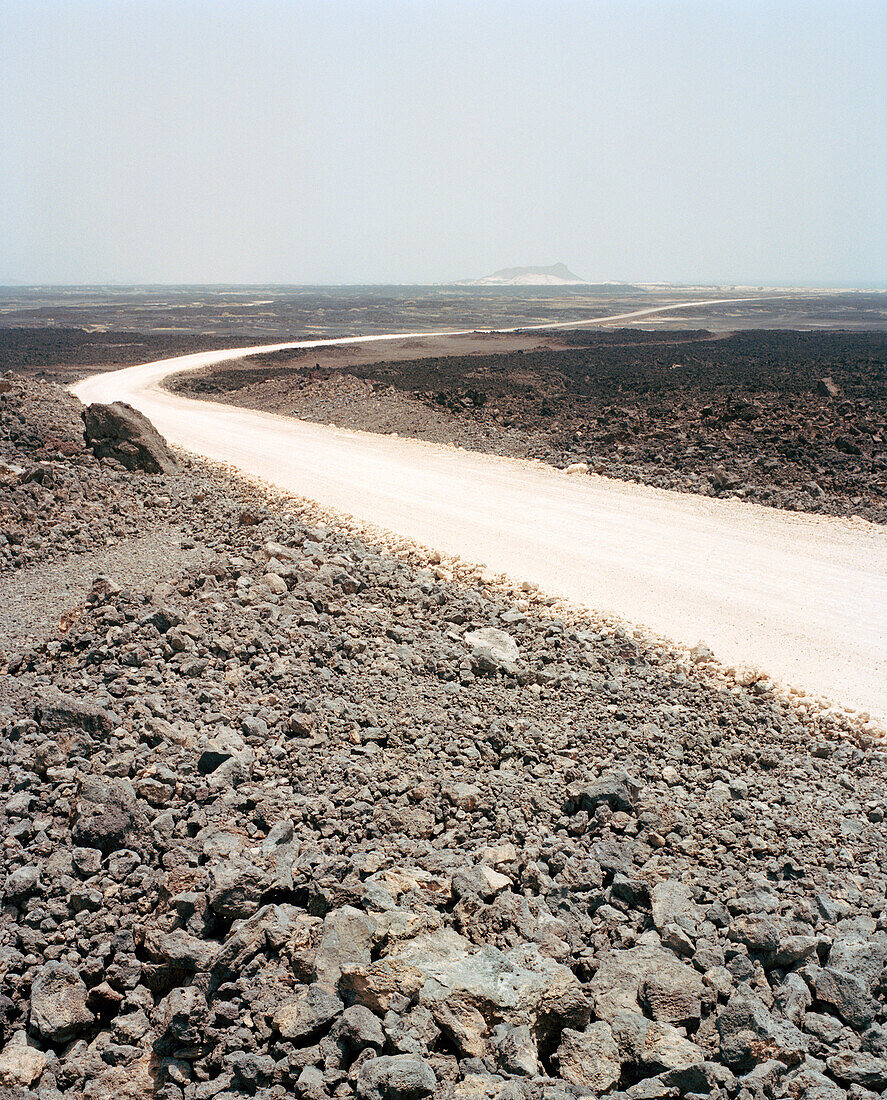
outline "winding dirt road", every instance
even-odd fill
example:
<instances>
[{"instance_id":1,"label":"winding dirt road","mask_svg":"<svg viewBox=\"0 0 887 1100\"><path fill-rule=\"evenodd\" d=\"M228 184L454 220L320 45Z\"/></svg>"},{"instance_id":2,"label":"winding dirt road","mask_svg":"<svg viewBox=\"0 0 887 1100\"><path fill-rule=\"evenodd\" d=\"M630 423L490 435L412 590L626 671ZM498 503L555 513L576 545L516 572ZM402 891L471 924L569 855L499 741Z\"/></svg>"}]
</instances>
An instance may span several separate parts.
<instances>
[{"instance_id":1,"label":"winding dirt road","mask_svg":"<svg viewBox=\"0 0 887 1100\"><path fill-rule=\"evenodd\" d=\"M686 645L704 640L724 663L759 667L779 681L887 721L887 529L862 522L782 512L745 503L679 494L597 477L572 477L540 464L498 458L415 441L348 431L174 395L161 386L166 376L261 352L467 333L425 332L297 342L194 354L93 376L71 388L84 403L126 401L146 414L170 442L197 455L233 465L244 473L444 552L478 562L584 606L617 616ZM625 321L672 309L750 300L746 298L693 302L556 325L522 326L513 332Z\"/></svg>"}]
</instances>

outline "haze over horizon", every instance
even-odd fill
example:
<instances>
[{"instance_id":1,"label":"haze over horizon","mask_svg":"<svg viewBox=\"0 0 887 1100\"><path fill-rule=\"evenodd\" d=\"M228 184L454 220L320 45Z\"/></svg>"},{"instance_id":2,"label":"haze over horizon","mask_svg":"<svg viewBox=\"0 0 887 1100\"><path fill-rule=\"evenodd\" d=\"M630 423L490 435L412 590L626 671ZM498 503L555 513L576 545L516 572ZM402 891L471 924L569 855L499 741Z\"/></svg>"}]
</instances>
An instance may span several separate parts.
<instances>
[{"instance_id":1,"label":"haze over horizon","mask_svg":"<svg viewBox=\"0 0 887 1100\"><path fill-rule=\"evenodd\" d=\"M136 6L101 0L5 0L0 21L0 284L429 284L484 277L505 266L563 263L589 281L876 287L887 286L887 26L881 1L775 3L757 0L594 3L448 0L434 5L395 0L306 0L297 4L262 0L147 0Z\"/></svg>"}]
</instances>

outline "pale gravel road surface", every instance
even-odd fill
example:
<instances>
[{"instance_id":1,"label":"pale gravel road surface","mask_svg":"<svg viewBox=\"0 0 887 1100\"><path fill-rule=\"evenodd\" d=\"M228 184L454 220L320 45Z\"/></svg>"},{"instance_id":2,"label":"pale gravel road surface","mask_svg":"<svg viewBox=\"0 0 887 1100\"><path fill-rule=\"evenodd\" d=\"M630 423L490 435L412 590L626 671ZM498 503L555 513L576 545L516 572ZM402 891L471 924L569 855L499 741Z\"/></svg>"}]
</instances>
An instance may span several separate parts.
<instances>
[{"instance_id":1,"label":"pale gravel road surface","mask_svg":"<svg viewBox=\"0 0 887 1100\"><path fill-rule=\"evenodd\" d=\"M476 561L586 607L611 614L684 644L705 641L723 663L759 667L779 681L887 721L887 529L859 521L788 513L739 502L680 494L598 477L571 477L539 464L465 452L455 448L338 429L225 405L186 399L161 388L166 376L258 352L451 333L401 333L332 341L309 341L195 354L93 376L72 387L84 403L124 400L143 411L172 443L211 460L231 464L244 473L444 552ZM673 307L663 307L589 321L596 324L633 319Z\"/></svg>"}]
</instances>

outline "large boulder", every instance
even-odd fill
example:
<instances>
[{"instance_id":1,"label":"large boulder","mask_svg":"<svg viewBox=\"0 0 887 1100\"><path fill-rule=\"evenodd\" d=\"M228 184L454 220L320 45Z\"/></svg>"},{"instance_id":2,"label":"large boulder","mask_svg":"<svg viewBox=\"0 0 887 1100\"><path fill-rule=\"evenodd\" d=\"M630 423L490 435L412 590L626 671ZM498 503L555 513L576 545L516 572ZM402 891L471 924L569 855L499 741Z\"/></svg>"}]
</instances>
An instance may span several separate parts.
<instances>
[{"instance_id":1,"label":"large boulder","mask_svg":"<svg viewBox=\"0 0 887 1100\"><path fill-rule=\"evenodd\" d=\"M126 403L116 402L111 404L93 404L85 408L82 413L85 427L84 434L85 442L99 458L113 458L129 470L141 470L151 473L177 473L180 467L163 438L144 415Z\"/></svg>"}]
</instances>

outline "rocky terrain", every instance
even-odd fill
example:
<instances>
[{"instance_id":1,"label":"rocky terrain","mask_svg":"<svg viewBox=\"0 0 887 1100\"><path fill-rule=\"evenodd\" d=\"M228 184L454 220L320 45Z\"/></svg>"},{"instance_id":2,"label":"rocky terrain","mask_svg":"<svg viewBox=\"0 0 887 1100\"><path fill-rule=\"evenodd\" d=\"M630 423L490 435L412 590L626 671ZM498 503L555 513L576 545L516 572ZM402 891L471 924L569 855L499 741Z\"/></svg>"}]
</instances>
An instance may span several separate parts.
<instances>
[{"instance_id":1,"label":"rocky terrain","mask_svg":"<svg viewBox=\"0 0 887 1100\"><path fill-rule=\"evenodd\" d=\"M49 328L0 327L0 371L10 370L21 376L68 384L98 370L109 370L163 358L183 355L197 351L229 346L227 338L196 334L164 334L130 331L93 331L80 327L62 327Z\"/></svg>"},{"instance_id":2,"label":"rocky terrain","mask_svg":"<svg viewBox=\"0 0 887 1100\"><path fill-rule=\"evenodd\" d=\"M300 502L269 498L218 471L166 454L149 427L111 409L92 413L87 447L79 404L54 385L8 377L0 381L0 589L3 605L0 699L4 898L0 926L0 1097L98 1100L320 1097L567 1100L571 1097L862 1100L887 1094L887 907L885 747L871 723L777 693L759 673L721 668L704 645L684 654L603 621L580 618L548 598L473 567L337 526ZM53 624L37 621L25 597L58 574ZM103 577L84 572L101 551L113 560ZM157 548L159 531L173 536L175 549Z\"/></svg>"},{"instance_id":3,"label":"rocky terrain","mask_svg":"<svg viewBox=\"0 0 887 1100\"><path fill-rule=\"evenodd\" d=\"M516 457L534 457L561 467L584 461L594 472L671 489L715 496L732 496L786 509L887 521L887 335L880 333L745 332L716 338L705 332L672 333L626 331L560 333L557 340L567 345L493 355L463 355L347 366L294 362L288 353L242 361L203 375L184 375L174 384L182 392L352 428L390 432Z\"/></svg>"}]
</instances>

